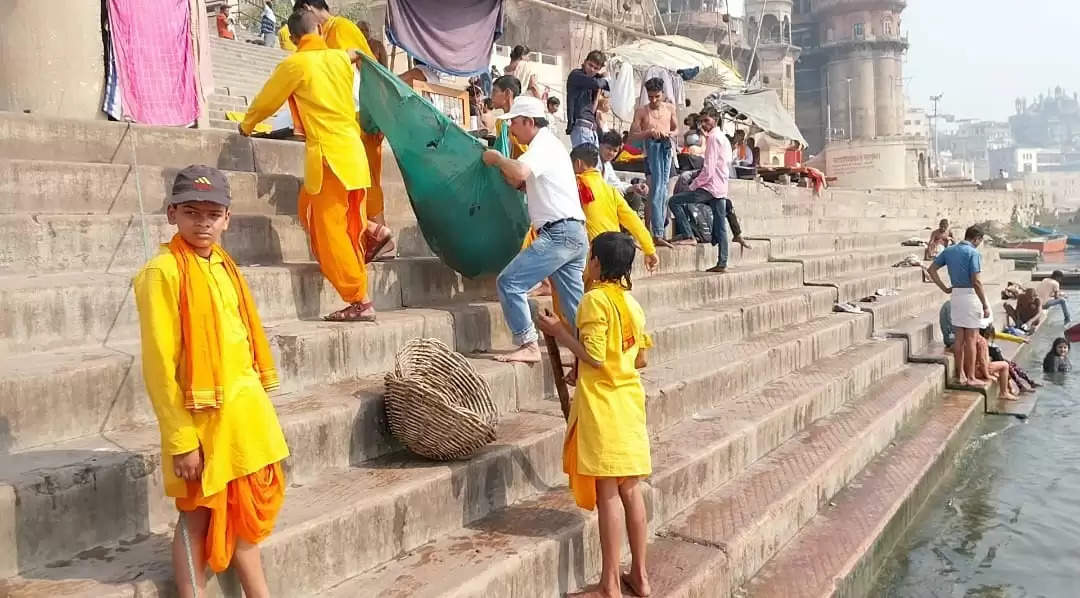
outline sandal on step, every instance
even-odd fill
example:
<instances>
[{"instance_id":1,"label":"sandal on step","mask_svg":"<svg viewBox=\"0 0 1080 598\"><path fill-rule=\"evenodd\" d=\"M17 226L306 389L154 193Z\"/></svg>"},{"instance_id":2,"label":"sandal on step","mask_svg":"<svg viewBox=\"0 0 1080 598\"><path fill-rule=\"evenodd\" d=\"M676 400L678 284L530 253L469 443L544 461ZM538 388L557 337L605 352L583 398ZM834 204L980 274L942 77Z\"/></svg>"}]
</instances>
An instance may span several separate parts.
<instances>
[{"instance_id":1,"label":"sandal on step","mask_svg":"<svg viewBox=\"0 0 1080 598\"><path fill-rule=\"evenodd\" d=\"M367 264L383 257L379 254L393 241L392 232L386 225L377 224L374 234L366 230L364 231L365 240L365 247L370 245L370 249L365 250L364 260ZM379 238L375 235L382 234L385 230L385 235Z\"/></svg>"},{"instance_id":2,"label":"sandal on step","mask_svg":"<svg viewBox=\"0 0 1080 598\"><path fill-rule=\"evenodd\" d=\"M365 303L354 303L349 305L342 309L322 317L325 321L336 322L374 322L376 318L373 304L369 302Z\"/></svg>"}]
</instances>

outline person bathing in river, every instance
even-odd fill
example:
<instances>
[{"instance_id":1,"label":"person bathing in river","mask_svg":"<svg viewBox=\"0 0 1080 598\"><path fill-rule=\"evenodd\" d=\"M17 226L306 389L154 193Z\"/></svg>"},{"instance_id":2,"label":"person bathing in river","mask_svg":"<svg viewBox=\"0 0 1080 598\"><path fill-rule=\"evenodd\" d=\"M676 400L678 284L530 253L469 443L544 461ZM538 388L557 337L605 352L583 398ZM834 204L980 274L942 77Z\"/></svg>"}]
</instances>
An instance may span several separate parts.
<instances>
[{"instance_id":1,"label":"person bathing in river","mask_svg":"<svg viewBox=\"0 0 1080 598\"><path fill-rule=\"evenodd\" d=\"M1017 396L1011 391L1011 367L1008 361L1001 360L997 361L990 360L989 343L995 336L995 330L993 325L989 325L981 330L977 340L976 374L978 382L987 384L996 377L999 384L999 398L1005 400L1018 400Z\"/></svg>"},{"instance_id":2,"label":"person bathing in river","mask_svg":"<svg viewBox=\"0 0 1080 598\"><path fill-rule=\"evenodd\" d=\"M1044 358L1043 363L1043 369L1045 373L1058 373L1071 371L1071 364L1068 358L1070 350L1070 343L1064 338L1059 337L1054 340L1051 349Z\"/></svg>"}]
</instances>

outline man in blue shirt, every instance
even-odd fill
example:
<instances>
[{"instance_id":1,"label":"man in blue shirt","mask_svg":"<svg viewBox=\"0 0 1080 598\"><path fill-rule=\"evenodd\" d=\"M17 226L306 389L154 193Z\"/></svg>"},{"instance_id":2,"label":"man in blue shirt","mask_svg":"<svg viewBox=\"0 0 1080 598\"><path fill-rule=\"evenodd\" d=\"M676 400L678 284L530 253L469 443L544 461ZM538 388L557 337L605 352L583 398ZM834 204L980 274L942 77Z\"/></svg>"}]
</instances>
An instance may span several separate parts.
<instances>
[{"instance_id":1,"label":"man in blue shirt","mask_svg":"<svg viewBox=\"0 0 1080 598\"><path fill-rule=\"evenodd\" d=\"M959 384L984 387L990 382L975 377L978 332L991 322L989 305L986 299L981 279L981 257L977 249L984 238L984 233L975 225L966 230L964 241L943 250L934 260L928 271L929 275L942 291L951 295L951 320L956 332L954 352ZM948 287L943 282L938 271L942 267L947 267L952 287Z\"/></svg>"}]
</instances>

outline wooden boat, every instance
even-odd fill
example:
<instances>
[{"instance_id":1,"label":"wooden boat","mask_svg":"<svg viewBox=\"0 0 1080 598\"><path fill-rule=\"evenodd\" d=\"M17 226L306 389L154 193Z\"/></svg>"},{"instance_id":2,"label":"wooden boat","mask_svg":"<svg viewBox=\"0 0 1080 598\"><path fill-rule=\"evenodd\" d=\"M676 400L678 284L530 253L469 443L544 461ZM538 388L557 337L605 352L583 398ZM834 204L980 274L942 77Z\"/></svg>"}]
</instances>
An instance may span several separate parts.
<instances>
[{"instance_id":1,"label":"wooden boat","mask_svg":"<svg viewBox=\"0 0 1080 598\"><path fill-rule=\"evenodd\" d=\"M1064 234L1067 238L1067 245L1072 246L1080 246L1080 235L1074 234L1061 233L1054 229L1035 226L1030 226L1029 230L1037 235L1050 236L1058 236Z\"/></svg>"},{"instance_id":2,"label":"wooden boat","mask_svg":"<svg viewBox=\"0 0 1080 598\"><path fill-rule=\"evenodd\" d=\"M1008 247L1022 249L1031 249L1040 251L1044 254L1051 253L1060 253L1065 251L1067 247L1068 237L1064 235L1054 236L1034 237L1022 242L1009 243Z\"/></svg>"}]
</instances>

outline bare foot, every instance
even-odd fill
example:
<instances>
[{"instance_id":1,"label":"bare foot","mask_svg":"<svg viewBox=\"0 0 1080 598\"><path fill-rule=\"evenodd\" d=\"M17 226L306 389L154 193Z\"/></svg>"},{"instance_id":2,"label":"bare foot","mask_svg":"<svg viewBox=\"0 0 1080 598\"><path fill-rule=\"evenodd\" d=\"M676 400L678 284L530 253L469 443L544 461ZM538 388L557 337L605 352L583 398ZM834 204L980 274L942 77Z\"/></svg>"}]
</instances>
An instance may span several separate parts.
<instances>
[{"instance_id":1,"label":"bare foot","mask_svg":"<svg viewBox=\"0 0 1080 598\"><path fill-rule=\"evenodd\" d=\"M550 283L547 279L544 279L534 290L530 291L529 296L535 297L546 296L544 297L552 296L552 289Z\"/></svg>"},{"instance_id":2,"label":"bare foot","mask_svg":"<svg viewBox=\"0 0 1080 598\"><path fill-rule=\"evenodd\" d=\"M520 347L512 352L495 356L495 361L506 363L526 363L531 364L540 362L541 356L538 345L534 342Z\"/></svg>"},{"instance_id":3,"label":"bare foot","mask_svg":"<svg viewBox=\"0 0 1080 598\"><path fill-rule=\"evenodd\" d=\"M620 593L612 594L607 593L598 588L597 589L570 594L567 594L567 598L621 598Z\"/></svg>"},{"instance_id":4,"label":"bare foot","mask_svg":"<svg viewBox=\"0 0 1080 598\"><path fill-rule=\"evenodd\" d=\"M1015 395L1009 394L1001 394L1000 393L999 398L1003 400L1014 401L1018 401L1019 397Z\"/></svg>"},{"instance_id":5,"label":"bare foot","mask_svg":"<svg viewBox=\"0 0 1080 598\"><path fill-rule=\"evenodd\" d=\"M984 380L979 379L975 378L977 379L972 379L967 381L967 386L978 388L986 388L989 384L989 382Z\"/></svg>"},{"instance_id":6,"label":"bare foot","mask_svg":"<svg viewBox=\"0 0 1080 598\"><path fill-rule=\"evenodd\" d=\"M651 595L651 586L646 575L637 575L631 572L622 575L621 580L630 590L633 595L644 598Z\"/></svg>"},{"instance_id":7,"label":"bare foot","mask_svg":"<svg viewBox=\"0 0 1080 598\"><path fill-rule=\"evenodd\" d=\"M733 242L739 244L742 248L747 249L751 249L751 245L744 240L741 236L738 236L733 239Z\"/></svg>"},{"instance_id":8,"label":"bare foot","mask_svg":"<svg viewBox=\"0 0 1080 598\"><path fill-rule=\"evenodd\" d=\"M958 377L956 380L956 384L959 386L968 386L969 382L967 378L962 377Z\"/></svg>"},{"instance_id":9,"label":"bare foot","mask_svg":"<svg viewBox=\"0 0 1080 598\"><path fill-rule=\"evenodd\" d=\"M654 245L661 247L671 248L675 247L671 243L666 240L662 238L654 237Z\"/></svg>"}]
</instances>

